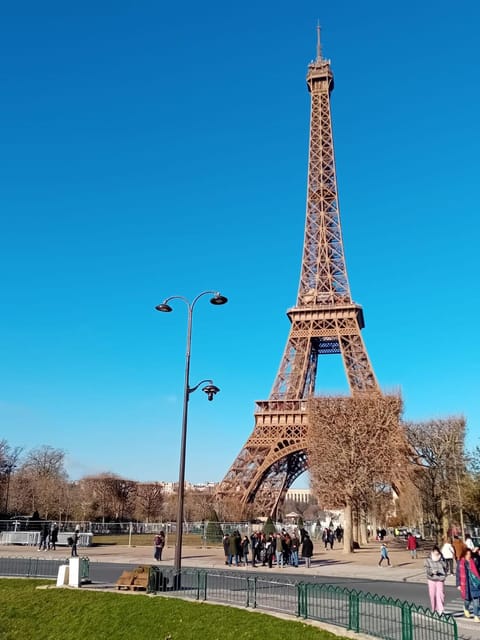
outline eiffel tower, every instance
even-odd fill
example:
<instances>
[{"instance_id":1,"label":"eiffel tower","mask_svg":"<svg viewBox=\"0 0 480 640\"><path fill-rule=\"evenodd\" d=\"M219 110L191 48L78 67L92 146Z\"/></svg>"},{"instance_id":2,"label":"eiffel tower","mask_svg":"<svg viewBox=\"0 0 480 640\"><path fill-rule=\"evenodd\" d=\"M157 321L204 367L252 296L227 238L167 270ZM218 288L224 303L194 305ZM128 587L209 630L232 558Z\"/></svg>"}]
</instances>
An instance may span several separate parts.
<instances>
[{"instance_id":1,"label":"eiffel tower","mask_svg":"<svg viewBox=\"0 0 480 640\"><path fill-rule=\"evenodd\" d=\"M351 394L357 394L379 389L361 334L364 323L362 307L352 301L345 263L340 221L331 118L330 97L334 84L330 60L323 58L318 26L316 59L308 65L307 86L311 96L311 109L307 200L303 258L296 306L288 310L287 315L291 323L289 336L269 400L256 402L254 430L217 489L219 499L233 498L245 508L254 503L255 514L274 515L283 503L288 488L308 467L307 445L308 425L307 400L314 396L318 357L339 354L342 358Z\"/></svg>"}]
</instances>

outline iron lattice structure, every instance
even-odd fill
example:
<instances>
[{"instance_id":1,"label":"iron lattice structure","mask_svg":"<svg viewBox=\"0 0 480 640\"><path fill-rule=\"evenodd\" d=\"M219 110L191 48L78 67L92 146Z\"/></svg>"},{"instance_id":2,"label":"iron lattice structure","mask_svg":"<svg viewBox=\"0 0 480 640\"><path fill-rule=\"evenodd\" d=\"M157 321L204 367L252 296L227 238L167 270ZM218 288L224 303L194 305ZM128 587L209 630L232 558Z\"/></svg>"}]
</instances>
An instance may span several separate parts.
<instances>
[{"instance_id":1,"label":"iron lattice structure","mask_svg":"<svg viewBox=\"0 0 480 640\"><path fill-rule=\"evenodd\" d=\"M274 515L281 504L289 487L308 467L307 446L308 427L307 400L314 395L318 356L341 354L351 394L380 391L361 334L364 323L362 307L352 301L345 262L340 222L331 116L330 97L334 84L330 61L322 57L318 30L317 57L308 67L307 82L311 103L307 203L303 258L296 306L287 311L291 326L286 346L269 400L256 402L254 430L218 488L218 498L233 497L245 506L255 502L255 512Z\"/></svg>"}]
</instances>

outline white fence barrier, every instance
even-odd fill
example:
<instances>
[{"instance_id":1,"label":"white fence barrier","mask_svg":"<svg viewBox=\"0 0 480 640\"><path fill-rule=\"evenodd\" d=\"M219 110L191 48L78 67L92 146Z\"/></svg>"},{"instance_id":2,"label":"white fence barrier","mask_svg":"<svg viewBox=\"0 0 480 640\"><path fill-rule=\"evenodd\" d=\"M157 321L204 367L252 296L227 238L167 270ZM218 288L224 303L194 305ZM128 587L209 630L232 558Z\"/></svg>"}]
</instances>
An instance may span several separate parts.
<instances>
[{"instance_id":1,"label":"white fence barrier","mask_svg":"<svg viewBox=\"0 0 480 640\"><path fill-rule=\"evenodd\" d=\"M40 531L28 531L6 532L5 531L0 533L0 545L9 545L14 544L21 545L38 546L40 542ZM88 547L92 546L93 533L81 533L79 534L78 545L80 547ZM61 546L68 546L68 538L74 536L74 531L70 532L59 532L56 545Z\"/></svg>"}]
</instances>

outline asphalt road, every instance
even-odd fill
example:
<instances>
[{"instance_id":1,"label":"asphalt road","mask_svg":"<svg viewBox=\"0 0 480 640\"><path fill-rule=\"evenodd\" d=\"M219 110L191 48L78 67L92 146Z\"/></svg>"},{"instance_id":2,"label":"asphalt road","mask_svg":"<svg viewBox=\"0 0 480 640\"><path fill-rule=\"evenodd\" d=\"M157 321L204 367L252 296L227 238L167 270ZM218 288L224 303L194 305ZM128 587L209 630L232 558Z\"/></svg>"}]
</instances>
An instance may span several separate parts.
<instances>
[{"instance_id":1,"label":"asphalt road","mask_svg":"<svg viewBox=\"0 0 480 640\"><path fill-rule=\"evenodd\" d=\"M333 576L319 576L309 575L307 581L322 584L329 584L335 586L362 591L414 603L428 608L430 606L426 584L407 582L397 582L386 580L371 580L363 578L356 578ZM139 564L130 564L99 562L90 563L90 578L94 584L114 584L124 570L134 570ZM305 575L301 575L297 578L291 574L287 576L282 575L281 571L253 572L240 569L242 577L249 575L273 579L287 583L305 581ZM454 586L446 585L445 590L445 602L447 612L460 612L464 607L458 591ZM226 575L239 575L237 570L214 570Z\"/></svg>"}]
</instances>

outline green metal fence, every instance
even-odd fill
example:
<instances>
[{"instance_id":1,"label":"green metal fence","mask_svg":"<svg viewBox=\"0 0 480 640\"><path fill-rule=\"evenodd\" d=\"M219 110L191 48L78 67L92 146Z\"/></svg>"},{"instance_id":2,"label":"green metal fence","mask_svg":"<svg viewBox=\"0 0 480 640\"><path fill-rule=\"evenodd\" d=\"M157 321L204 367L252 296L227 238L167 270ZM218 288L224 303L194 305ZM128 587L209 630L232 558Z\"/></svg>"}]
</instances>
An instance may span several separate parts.
<instances>
[{"instance_id":1,"label":"green metal fence","mask_svg":"<svg viewBox=\"0 0 480 640\"><path fill-rule=\"evenodd\" d=\"M80 580L83 582L89 581L89 577L90 561L88 557L84 556L85 557L80 557L79 567L80 569Z\"/></svg>"},{"instance_id":2,"label":"green metal fence","mask_svg":"<svg viewBox=\"0 0 480 640\"><path fill-rule=\"evenodd\" d=\"M5 576L12 577L16 576L21 577L33 577L52 578L57 576L59 567L64 564L68 564L68 560L39 557L2 557L0 560L0 575Z\"/></svg>"},{"instance_id":3,"label":"green metal fence","mask_svg":"<svg viewBox=\"0 0 480 640\"><path fill-rule=\"evenodd\" d=\"M299 616L322 621L347 628L353 631L367 634L388 640L433 640L437 638L457 640L458 634L456 621L453 616L435 613L423 607L396 599L369 593L321 584L304 583L299 585Z\"/></svg>"},{"instance_id":4,"label":"green metal fence","mask_svg":"<svg viewBox=\"0 0 480 640\"><path fill-rule=\"evenodd\" d=\"M56 578L58 574L59 567L65 564L69 565L69 558L65 559L59 559L39 557L25 557L4 557L0 558L0 576L19 577ZM90 562L88 557L81 557L79 562L80 568L80 579L83 583L89 580L89 574Z\"/></svg>"},{"instance_id":5,"label":"green metal fence","mask_svg":"<svg viewBox=\"0 0 480 640\"><path fill-rule=\"evenodd\" d=\"M152 567L157 576L150 584L152 592L168 591L170 595L204 601L211 601L284 613L302 618L321 621L359 633L363 633L387 640L458 640L456 619L450 615L433 613L428 609L406 602L365 592L324 584L269 579L253 575L242 576L226 572L183 568L179 579L171 570Z\"/></svg>"}]
</instances>

